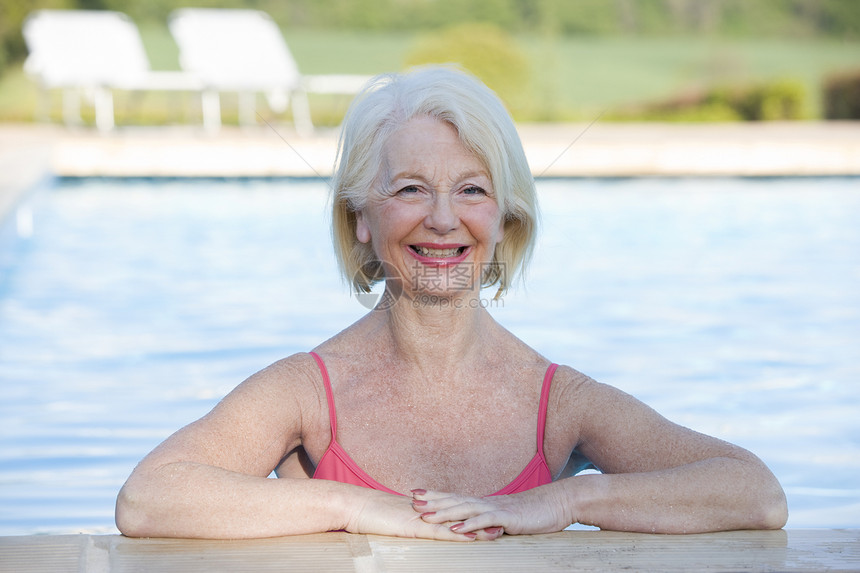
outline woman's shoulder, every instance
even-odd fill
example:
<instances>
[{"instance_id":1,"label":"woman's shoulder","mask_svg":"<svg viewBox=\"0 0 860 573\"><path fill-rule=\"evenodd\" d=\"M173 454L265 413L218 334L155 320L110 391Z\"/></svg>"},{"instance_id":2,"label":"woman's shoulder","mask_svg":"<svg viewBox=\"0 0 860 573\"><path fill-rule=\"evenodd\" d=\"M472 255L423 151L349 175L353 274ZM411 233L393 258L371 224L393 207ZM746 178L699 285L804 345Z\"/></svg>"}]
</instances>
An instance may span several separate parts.
<instances>
[{"instance_id":1,"label":"woman's shoulder","mask_svg":"<svg viewBox=\"0 0 860 573\"><path fill-rule=\"evenodd\" d=\"M507 362L515 362L530 369L544 370L548 372L550 368L554 367L552 379L554 387L558 384L570 384L579 385L595 382L591 378L574 368L562 362L557 361L554 357L547 357L511 332L503 327L499 326L499 331L503 334L497 339L499 344L494 353L505 357Z\"/></svg>"},{"instance_id":2,"label":"woman's shoulder","mask_svg":"<svg viewBox=\"0 0 860 573\"><path fill-rule=\"evenodd\" d=\"M640 409L645 405L632 395L610 384L597 381L588 375L568 365L559 365L555 374L552 387L551 402L565 415L581 420L604 421L627 416L631 411Z\"/></svg>"},{"instance_id":3,"label":"woman's shoulder","mask_svg":"<svg viewBox=\"0 0 860 573\"><path fill-rule=\"evenodd\" d=\"M280 359L252 375L241 384L227 397L226 402L246 406L261 412L271 410L272 417L281 418L289 418L291 412L302 420L302 424L313 422L320 414L320 405L326 403L326 394L320 369L310 352L299 352Z\"/></svg>"},{"instance_id":4,"label":"woman's shoulder","mask_svg":"<svg viewBox=\"0 0 860 573\"><path fill-rule=\"evenodd\" d=\"M583 390L599 384L598 382L586 374L571 366L563 363L555 363L556 369L554 376L554 381L564 385L572 390L578 389Z\"/></svg>"},{"instance_id":5,"label":"woman's shoulder","mask_svg":"<svg viewBox=\"0 0 860 573\"><path fill-rule=\"evenodd\" d=\"M570 419L577 419L581 417L582 411L590 408L594 401L595 391L604 385L599 383L583 372L567 364L551 361L555 368L552 376L551 389L549 397L550 410L561 413L563 417Z\"/></svg>"},{"instance_id":6,"label":"woman's shoulder","mask_svg":"<svg viewBox=\"0 0 860 573\"><path fill-rule=\"evenodd\" d=\"M304 377L317 371L316 363L312 355L312 351L306 352L298 352L280 359L259 371L257 375L274 378L293 377Z\"/></svg>"},{"instance_id":7,"label":"woman's shoulder","mask_svg":"<svg viewBox=\"0 0 860 573\"><path fill-rule=\"evenodd\" d=\"M278 360L249 377L240 387L245 386L249 391L278 392L289 393L298 396L305 393L316 394L321 378L319 367L310 352L298 352Z\"/></svg>"},{"instance_id":8,"label":"woman's shoulder","mask_svg":"<svg viewBox=\"0 0 860 573\"><path fill-rule=\"evenodd\" d=\"M496 346L489 351L500 364L505 364L508 368L521 369L526 373L552 373L552 386L554 391L562 387L574 387L595 382L591 378L572 367L556 361L553 357L547 357L511 332L498 324L498 335L495 340Z\"/></svg>"}]
</instances>

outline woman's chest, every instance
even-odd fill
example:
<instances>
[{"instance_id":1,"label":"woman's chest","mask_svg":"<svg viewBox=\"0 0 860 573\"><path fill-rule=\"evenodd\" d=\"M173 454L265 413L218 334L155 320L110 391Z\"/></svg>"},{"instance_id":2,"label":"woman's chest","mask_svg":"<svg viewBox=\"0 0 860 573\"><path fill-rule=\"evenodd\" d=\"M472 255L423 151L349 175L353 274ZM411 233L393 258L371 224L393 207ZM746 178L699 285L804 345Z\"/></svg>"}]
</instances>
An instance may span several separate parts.
<instances>
[{"instance_id":1,"label":"woman's chest","mask_svg":"<svg viewBox=\"0 0 860 573\"><path fill-rule=\"evenodd\" d=\"M542 425L539 420L540 396L527 391L510 393L486 392L479 396L467 392L458 397L418 397L400 392L389 394L341 389L328 416L321 415L314 439L306 440L305 447L313 464L318 465L331 447L331 415L335 423L337 455L328 455L324 464L348 464L344 471L356 471L389 488L402 493L417 488L433 489L475 495L485 495L498 491L516 479L537 455Z\"/></svg>"}]
</instances>

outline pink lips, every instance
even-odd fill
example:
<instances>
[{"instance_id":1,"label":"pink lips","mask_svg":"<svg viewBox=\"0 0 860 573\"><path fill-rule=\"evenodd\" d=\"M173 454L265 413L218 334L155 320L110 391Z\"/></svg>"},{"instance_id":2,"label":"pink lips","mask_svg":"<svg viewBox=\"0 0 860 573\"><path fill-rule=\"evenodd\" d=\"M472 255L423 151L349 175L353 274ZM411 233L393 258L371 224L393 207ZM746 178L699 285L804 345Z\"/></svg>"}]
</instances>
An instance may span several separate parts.
<instances>
[{"instance_id":1,"label":"pink lips","mask_svg":"<svg viewBox=\"0 0 860 573\"><path fill-rule=\"evenodd\" d=\"M446 266L455 265L465 260L471 251L471 247L461 244L445 244L423 243L414 244L414 246L437 250L446 249L463 249L462 253L455 256L445 257L433 257L427 256L415 251L411 246L407 246L406 249L410 255L423 264L435 266Z\"/></svg>"}]
</instances>

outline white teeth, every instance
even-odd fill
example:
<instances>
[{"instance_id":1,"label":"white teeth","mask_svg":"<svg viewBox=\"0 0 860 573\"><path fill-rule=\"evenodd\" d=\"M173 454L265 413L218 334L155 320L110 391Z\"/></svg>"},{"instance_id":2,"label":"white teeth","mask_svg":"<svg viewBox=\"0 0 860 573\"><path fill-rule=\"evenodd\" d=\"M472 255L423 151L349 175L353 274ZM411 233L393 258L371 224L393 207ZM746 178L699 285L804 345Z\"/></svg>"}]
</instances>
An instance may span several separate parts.
<instances>
[{"instance_id":1,"label":"white teeth","mask_svg":"<svg viewBox=\"0 0 860 573\"><path fill-rule=\"evenodd\" d=\"M459 248L443 249L433 249L425 247L420 246L416 249L423 255L429 257L442 258L451 257L459 254L460 250Z\"/></svg>"}]
</instances>

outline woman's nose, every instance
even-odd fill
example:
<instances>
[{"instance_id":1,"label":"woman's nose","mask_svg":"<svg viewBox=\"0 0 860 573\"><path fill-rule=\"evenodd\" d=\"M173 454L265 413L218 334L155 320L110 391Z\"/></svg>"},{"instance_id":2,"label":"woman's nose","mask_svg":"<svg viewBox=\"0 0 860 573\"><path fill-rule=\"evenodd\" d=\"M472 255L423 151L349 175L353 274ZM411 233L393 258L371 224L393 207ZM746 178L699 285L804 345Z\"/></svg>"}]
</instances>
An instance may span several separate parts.
<instances>
[{"instance_id":1,"label":"woman's nose","mask_svg":"<svg viewBox=\"0 0 860 573\"><path fill-rule=\"evenodd\" d=\"M429 211L424 221L425 226L439 234L445 234L457 228L459 224L459 217L448 193L437 193L429 207Z\"/></svg>"}]
</instances>

